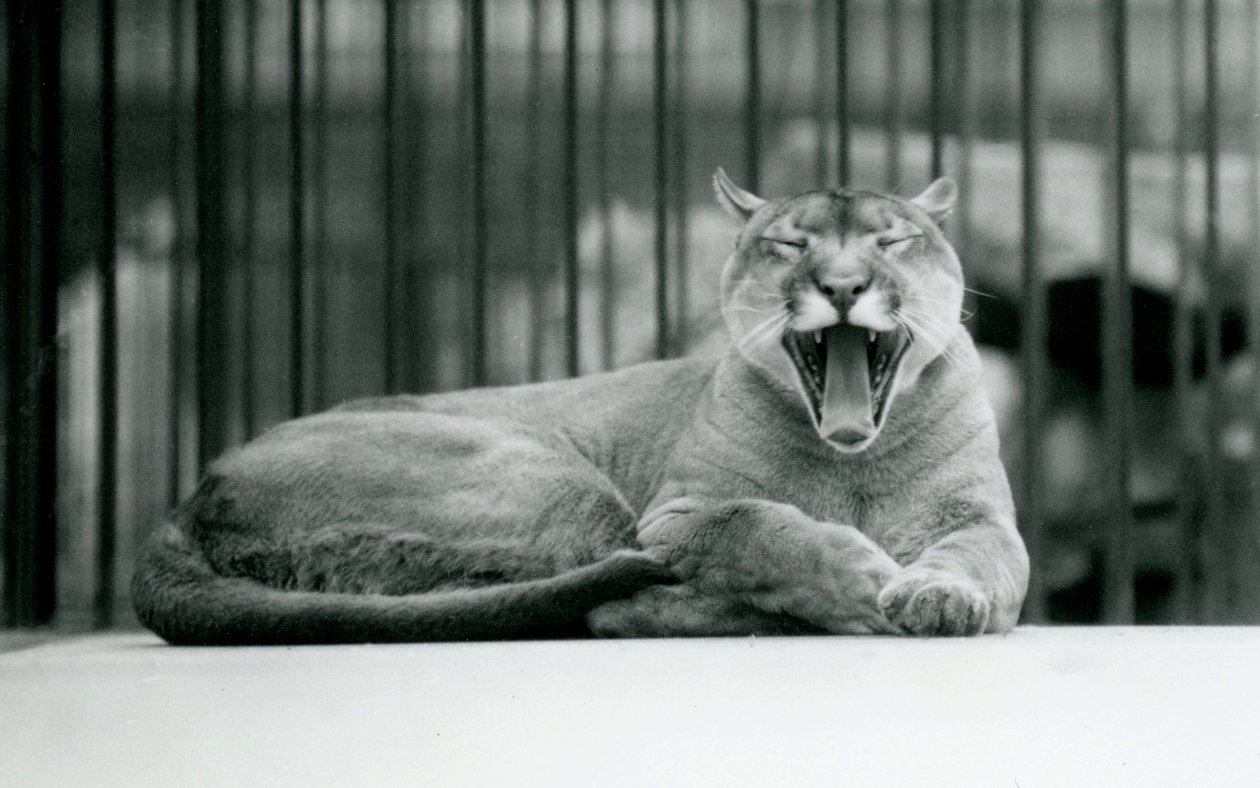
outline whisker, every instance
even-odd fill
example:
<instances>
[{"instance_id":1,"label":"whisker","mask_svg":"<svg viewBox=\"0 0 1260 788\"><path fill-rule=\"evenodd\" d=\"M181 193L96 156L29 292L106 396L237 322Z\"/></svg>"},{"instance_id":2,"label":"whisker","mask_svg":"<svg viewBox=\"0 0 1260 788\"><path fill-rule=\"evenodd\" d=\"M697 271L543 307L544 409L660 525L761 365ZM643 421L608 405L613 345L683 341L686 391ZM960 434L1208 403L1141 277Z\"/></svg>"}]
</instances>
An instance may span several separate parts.
<instances>
[{"instance_id":1,"label":"whisker","mask_svg":"<svg viewBox=\"0 0 1260 788\"><path fill-rule=\"evenodd\" d=\"M923 324L913 316L901 310L893 319L902 323L914 333L920 336L953 366L958 369L962 369L962 362L949 350L942 337L928 329L928 325Z\"/></svg>"},{"instance_id":2,"label":"whisker","mask_svg":"<svg viewBox=\"0 0 1260 788\"><path fill-rule=\"evenodd\" d=\"M773 315L747 332L737 343L738 349L743 349L749 345L761 340L780 330L786 326L791 316L788 312L784 311Z\"/></svg>"},{"instance_id":3,"label":"whisker","mask_svg":"<svg viewBox=\"0 0 1260 788\"><path fill-rule=\"evenodd\" d=\"M982 297L997 299L995 298L999 298L995 295L964 286L963 289L965 292L969 292Z\"/></svg>"}]
</instances>

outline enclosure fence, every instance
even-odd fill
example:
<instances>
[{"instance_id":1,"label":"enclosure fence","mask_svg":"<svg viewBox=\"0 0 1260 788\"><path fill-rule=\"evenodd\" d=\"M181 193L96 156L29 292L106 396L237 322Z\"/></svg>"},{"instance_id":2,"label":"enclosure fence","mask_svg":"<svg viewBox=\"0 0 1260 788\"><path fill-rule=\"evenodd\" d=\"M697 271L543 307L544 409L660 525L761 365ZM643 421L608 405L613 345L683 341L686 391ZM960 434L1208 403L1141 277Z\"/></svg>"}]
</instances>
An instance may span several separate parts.
<instances>
[{"instance_id":1,"label":"enclosure fence","mask_svg":"<svg viewBox=\"0 0 1260 788\"><path fill-rule=\"evenodd\" d=\"M5 0L3 58L4 240L3 319L3 595L6 626L78 620L104 628L125 619L125 579L136 544L161 515L128 502L133 495L175 505L209 460L282 418L309 413L351 394L414 391L498 383L577 374L624 363L619 331L631 309L621 298L626 236L614 233L623 187L648 221L650 354L665 359L691 350L690 326L706 308L690 292L700 262L694 247L713 150L743 152L724 166L756 193L784 163L773 141L797 117L811 129L807 188L849 182L872 167L858 147L883 146L885 188L949 173L965 195L949 231L964 260L984 252L975 202L977 146L1007 138L1018 155L1018 202L1010 267L1017 274L1020 464L1015 497L1034 568L1024 619L1047 621L1047 457L1043 448L1051 386L1051 277L1046 267L1045 143L1071 118L1044 90L1071 62L1048 58L1050 14L1071 11L1101 25L1103 87L1084 143L1107 156L1098 345L1105 510L1101 621L1135 621L1135 562L1144 518L1176 521L1175 621L1239 620L1240 587L1256 559L1250 494L1258 467L1248 460L1242 485L1247 516L1238 517L1218 436L1227 429L1230 309L1243 311L1244 359L1260 365L1260 265L1255 1L1203 0L1060 2L788 0L613 2L609 0L275 0L97 0L93 2ZM1169 88L1172 236L1176 245L1170 352L1175 420L1208 436L1163 458L1182 480L1172 499L1151 503L1132 496L1135 418L1135 304L1132 158L1161 145L1136 139L1130 88L1137 77ZM146 207L128 194L161 195L171 237L137 269L157 279L153 297L123 308L130 256L145 257L144 234L126 219ZM1221 149L1225 127L1232 157L1246 169L1242 275L1223 263ZM997 40L1014 51L1014 113L1006 126L985 104L977 58ZM74 282L91 281L92 371L71 375L64 340ZM1166 72L1134 74L1133 9L1169 21L1167 40L1138 42L1167 53ZM120 327L135 311L160 321L152 359L123 364ZM807 58L783 94L766 89L769 71L792 53ZM72 408L91 408L87 442L65 441ZM1250 435L1260 434L1260 406L1249 383L1241 396ZM87 567L92 599L83 603L58 592ZM697 53L695 41L734 17L738 32ZM136 459L132 430L145 431L162 462ZM902 152L923 135L927 169L915 171ZM1229 100L1222 102L1222 45L1233 51ZM153 394L135 422L120 415L138 392ZM334 336L342 323L373 323L353 341ZM87 379L95 394L67 401L67 389ZM588 213L599 230L589 251L583 235ZM94 461L68 465L67 453L87 450ZM91 563L63 558L70 541ZM86 504L66 492L73 483L89 491ZM77 467L92 468L92 484L73 478ZM769 30L804 32L786 44Z\"/></svg>"}]
</instances>

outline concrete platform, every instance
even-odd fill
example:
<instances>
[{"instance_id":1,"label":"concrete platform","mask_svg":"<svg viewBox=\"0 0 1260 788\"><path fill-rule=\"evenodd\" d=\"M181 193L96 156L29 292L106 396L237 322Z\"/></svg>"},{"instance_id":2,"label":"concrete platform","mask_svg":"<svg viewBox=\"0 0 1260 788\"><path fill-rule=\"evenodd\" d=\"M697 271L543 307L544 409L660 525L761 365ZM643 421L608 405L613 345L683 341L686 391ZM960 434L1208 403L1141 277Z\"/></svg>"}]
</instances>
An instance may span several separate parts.
<instances>
[{"instance_id":1,"label":"concrete platform","mask_svg":"<svg viewBox=\"0 0 1260 788\"><path fill-rule=\"evenodd\" d=\"M143 633L72 638L0 654L0 786L475 785L761 785L1158 786L1253 785L1260 781L1260 628L1024 628L1009 636L962 640L839 638L549 642L276 648L172 648Z\"/></svg>"}]
</instances>

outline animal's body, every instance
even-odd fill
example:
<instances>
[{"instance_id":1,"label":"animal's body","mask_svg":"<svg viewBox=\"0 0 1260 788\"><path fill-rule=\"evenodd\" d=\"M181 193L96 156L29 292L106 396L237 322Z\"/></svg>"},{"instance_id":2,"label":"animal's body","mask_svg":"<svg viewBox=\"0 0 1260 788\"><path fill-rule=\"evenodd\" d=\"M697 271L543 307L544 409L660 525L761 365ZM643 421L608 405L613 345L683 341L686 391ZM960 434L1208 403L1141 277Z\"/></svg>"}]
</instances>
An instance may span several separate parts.
<instances>
[{"instance_id":1,"label":"animal's body","mask_svg":"<svg viewBox=\"0 0 1260 788\"><path fill-rule=\"evenodd\" d=\"M310 642L521 637L561 634L658 635L801 632L959 634L1008 630L1019 616L1028 570L974 348L958 321L962 274L934 220L952 205L952 185L940 182L914 202L852 192L819 192L766 204L718 175L718 198L744 225L723 281L723 308L736 343L721 359L658 362L568 381L426 396L371 399L281 425L214 463L196 493L150 541L132 586L140 619L172 643Z\"/></svg>"}]
</instances>

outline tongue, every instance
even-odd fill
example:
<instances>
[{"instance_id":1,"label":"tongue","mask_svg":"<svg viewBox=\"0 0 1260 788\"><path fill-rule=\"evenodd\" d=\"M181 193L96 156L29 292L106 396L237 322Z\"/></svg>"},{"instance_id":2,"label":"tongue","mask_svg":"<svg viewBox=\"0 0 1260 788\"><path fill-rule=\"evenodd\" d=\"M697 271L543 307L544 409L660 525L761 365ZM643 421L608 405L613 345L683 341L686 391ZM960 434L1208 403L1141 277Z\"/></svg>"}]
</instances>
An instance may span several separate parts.
<instances>
[{"instance_id":1,"label":"tongue","mask_svg":"<svg viewBox=\"0 0 1260 788\"><path fill-rule=\"evenodd\" d=\"M824 330L823 335L826 346L826 368L819 431L824 438L843 444L856 444L874 435L876 430L873 418L872 394L870 389L865 329L849 325L835 325Z\"/></svg>"}]
</instances>

